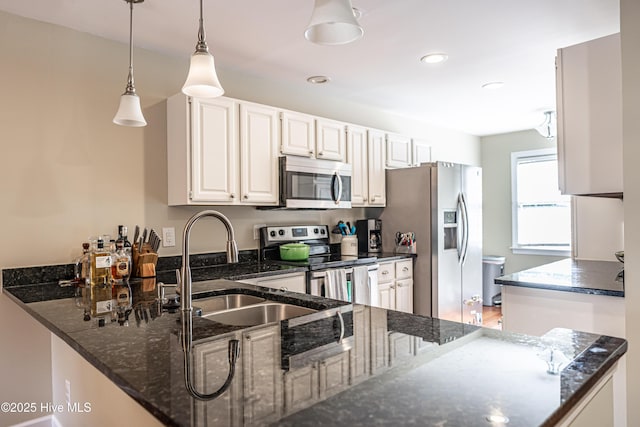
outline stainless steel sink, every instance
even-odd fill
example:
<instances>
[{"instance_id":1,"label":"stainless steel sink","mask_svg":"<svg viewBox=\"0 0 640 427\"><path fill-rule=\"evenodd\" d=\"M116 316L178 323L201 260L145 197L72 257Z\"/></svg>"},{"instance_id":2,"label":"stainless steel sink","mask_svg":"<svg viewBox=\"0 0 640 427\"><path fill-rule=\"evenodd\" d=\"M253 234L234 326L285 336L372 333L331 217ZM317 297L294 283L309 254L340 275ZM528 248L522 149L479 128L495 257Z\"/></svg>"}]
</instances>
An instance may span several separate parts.
<instances>
[{"instance_id":1,"label":"stainless steel sink","mask_svg":"<svg viewBox=\"0 0 640 427\"><path fill-rule=\"evenodd\" d=\"M275 322L316 312L316 310L289 304L271 302L254 305L247 307L212 313L208 315L203 313L203 317L210 319L223 324L238 326L253 326Z\"/></svg>"},{"instance_id":2,"label":"stainless steel sink","mask_svg":"<svg viewBox=\"0 0 640 427\"><path fill-rule=\"evenodd\" d=\"M213 297L193 300L193 306L202 309L202 316L206 316L220 311L249 306L264 302L266 300L260 297L243 294L227 294Z\"/></svg>"}]
</instances>

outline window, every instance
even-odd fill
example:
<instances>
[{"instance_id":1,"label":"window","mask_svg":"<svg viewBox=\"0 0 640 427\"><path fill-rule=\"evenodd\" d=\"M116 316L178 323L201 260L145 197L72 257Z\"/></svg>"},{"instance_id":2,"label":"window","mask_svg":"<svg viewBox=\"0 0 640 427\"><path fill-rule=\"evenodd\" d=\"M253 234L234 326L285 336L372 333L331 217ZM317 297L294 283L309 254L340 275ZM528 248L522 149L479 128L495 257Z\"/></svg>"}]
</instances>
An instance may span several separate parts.
<instances>
[{"instance_id":1,"label":"window","mask_svg":"<svg viewBox=\"0 0 640 427\"><path fill-rule=\"evenodd\" d=\"M571 213L570 196L561 196L558 186L558 172L557 155L554 149L532 150L534 151L515 152L511 154L512 186L512 253L570 256L571 228Z\"/></svg>"}]
</instances>

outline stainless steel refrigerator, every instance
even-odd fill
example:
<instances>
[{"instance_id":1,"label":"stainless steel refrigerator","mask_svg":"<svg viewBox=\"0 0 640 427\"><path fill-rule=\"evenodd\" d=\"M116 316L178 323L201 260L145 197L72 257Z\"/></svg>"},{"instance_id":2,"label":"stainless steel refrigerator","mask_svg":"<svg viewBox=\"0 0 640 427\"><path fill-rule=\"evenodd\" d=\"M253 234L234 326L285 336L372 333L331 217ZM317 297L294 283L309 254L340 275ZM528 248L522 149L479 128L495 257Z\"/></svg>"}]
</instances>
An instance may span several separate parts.
<instances>
[{"instance_id":1,"label":"stainless steel refrigerator","mask_svg":"<svg viewBox=\"0 0 640 427\"><path fill-rule=\"evenodd\" d=\"M414 232L417 256L414 265L414 313L443 319L475 324L482 322L482 170L478 167L442 162L434 162L411 168L386 170L387 205L381 212L383 251L390 252L395 251L396 233Z\"/></svg>"}]
</instances>

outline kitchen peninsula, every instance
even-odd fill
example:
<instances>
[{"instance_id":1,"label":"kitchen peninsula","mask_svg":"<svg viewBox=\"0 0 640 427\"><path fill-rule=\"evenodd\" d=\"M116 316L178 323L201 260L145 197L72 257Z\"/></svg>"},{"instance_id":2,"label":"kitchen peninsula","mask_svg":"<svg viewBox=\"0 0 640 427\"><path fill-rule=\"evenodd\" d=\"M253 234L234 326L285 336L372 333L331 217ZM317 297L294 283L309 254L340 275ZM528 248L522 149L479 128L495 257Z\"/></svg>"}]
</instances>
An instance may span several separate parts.
<instances>
[{"instance_id":1,"label":"kitchen peninsula","mask_svg":"<svg viewBox=\"0 0 640 427\"><path fill-rule=\"evenodd\" d=\"M27 300L9 287L4 289L9 298L52 332L52 344L88 362L89 368L78 364L62 366L67 373L88 368L101 376L103 382L115 385L144 408L127 422L142 425L329 425L503 425L534 426L569 425L585 416L594 417L590 409L597 405L597 418L610 425L612 417L611 377L628 346L623 339L557 328L540 337L513 334L389 310L223 280L194 282L194 307L212 297L229 294L251 296L311 308L315 312L261 325L240 326L213 321L207 317L193 318L194 366L195 387L210 394L222 385L229 369L229 340L239 340L241 353L229 389L219 398L205 403L192 397L184 386L183 353L180 344L180 313L152 311L155 283L132 291L139 298L149 297L148 309L126 327L110 321L103 328L93 321L83 321L82 311L75 308L73 297L51 296L44 285ZM92 423L102 405L117 411L108 399L91 401L92 413L72 414L76 423ZM561 351L565 363L557 367L547 362ZM76 389L71 385L71 397L77 399ZM56 282L47 288L60 292Z\"/></svg>"}]
</instances>

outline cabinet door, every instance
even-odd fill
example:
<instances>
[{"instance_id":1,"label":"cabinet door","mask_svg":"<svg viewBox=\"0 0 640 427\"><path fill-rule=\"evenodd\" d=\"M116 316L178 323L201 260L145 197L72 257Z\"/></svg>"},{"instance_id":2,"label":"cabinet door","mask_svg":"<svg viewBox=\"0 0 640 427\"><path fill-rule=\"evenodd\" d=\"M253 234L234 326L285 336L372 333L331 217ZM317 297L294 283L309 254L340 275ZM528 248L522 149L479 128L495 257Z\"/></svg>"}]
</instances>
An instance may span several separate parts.
<instances>
[{"instance_id":1,"label":"cabinet door","mask_svg":"<svg viewBox=\"0 0 640 427\"><path fill-rule=\"evenodd\" d=\"M405 279L401 280L396 280L396 291L395 310L401 311L409 313L413 313L413 279Z\"/></svg>"},{"instance_id":2,"label":"cabinet door","mask_svg":"<svg viewBox=\"0 0 640 427\"><path fill-rule=\"evenodd\" d=\"M431 144L426 141L413 139L412 142L412 162L413 166L418 166L423 163L427 163L431 162Z\"/></svg>"},{"instance_id":3,"label":"cabinet door","mask_svg":"<svg viewBox=\"0 0 640 427\"><path fill-rule=\"evenodd\" d=\"M281 114L281 127L282 137L280 152L284 154L294 155L308 157L315 157L315 132L314 119L312 116L284 110Z\"/></svg>"},{"instance_id":4,"label":"cabinet door","mask_svg":"<svg viewBox=\"0 0 640 427\"><path fill-rule=\"evenodd\" d=\"M395 262L395 279L407 279L413 277L413 259L406 259L404 260Z\"/></svg>"},{"instance_id":5,"label":"cabinet door","mask_svg":"<svg viewBox=\"0 0 640 427\"><path fill-rule=\"evenodd\" d=\"M387 318L387 311L379 308L372 307L370 310L371 334L371 373L374 375L387 368L388 367L389 351L388 329Z\"/></svg>"},{"instance_id":6,"label":"cabinet door","mask_svg":"<svg viewBox=\"0 0 640 427\"><path fill-rule=\"evenodd\" d=\"M391 282L383 283L379 283L378 288L378 300L381 307L387 309L395 309L395 282Z\"/></svg>"},{"instance_id":7,"label":"cabinet door","mask_svg":"<svg viewBox=\"0 0 640 427\"><path fill-rule=\"evenodd\" d=\"M385 166L385 135L382 131L368 130L368 170L369 186L368 190L370 206L386 206L386 189Z\"/></svg>"},{"instance_id":8,"label":"cabinet door","mask_svg":"<svg viewBox=\"0 0 640 427\"><path fill-rule=\"evenodd\" d=\"M559 179L560 190L564 194L574 194L623 193L622 168L622 91L620 34L612 35L558 50L556 62L557 118L558 131L557 136Z\"/></svg>"},{"instance_id":9,"label":"cabinet door","mask_svg":"<svg viewBox=\"0 0 640 427\"><path fill-rule=\"evenodd\" d=\"M237 193L238 159L238 105L236 101L225 98L203 99L191 98L191 201L196 203L203 202L223 202L230 203Z\"/></svg>"},{"instance_id":10,"label":"cabinet door","mask_svg":"<svg viewBox=\"0 0 640 427\"><path fill-rule=\"evenodd\" d=\"M340 122L324 119L316 119L316 158L346 162L346 125Z\"/></svg>"},{"instance_id":11,"label":"cabinet door","mask_svg":"<svg viewBox=\"0 0 640 427\"><path fill-rule=\"evenodd\" d=\"M289 414L314 404L319 398L318 372L316 362L310 365L286 372L284 375L285 414Z\"/></svg>"},{"instance_id":12,"label":"cabinet door","mask_svg":"<svg viewBox=\"0 0 640 427\"><path fill-rule=\"evenodd\" d=\"M345 352L329 357L319 362L319 386L320 398L324 399L345 390L349 385L349 376L350 350Z\"/></svg>"},{"instance_id":13,"label":"cabinet door","mask_svg":"<svg viewBox=\"0 0 640 427\"><path fill-rule=\"evenodd\" d=\"M282 372L280 366L280 324L243 333L243 352L242 357L244 380L244 419L246 424L258 424L277 420L280 416L282 404Z\"/></svg>"},{"instance_id":14,"label":"cabinet door","mask_svg":"<svg viewBox=\"0 0 640 427\"><path fill-rule=\"evenodd\" d=\"M411 157L412 153L411 148L411 139L402 135L394 134L387 134L386 145L386 165L390 168L399 168L410 167L412 162Z\"/></svg>"},{"instance_id":15,"label":"cabinet door","mask_svg":"<svg viewBox=\"0 0 640 427\"><path fill-rule=\"evenodd\" d=\"M229 340L236 337L227 337L194 345L193 358L194 386L202 393L213 393L223 385L229 372L228 355ZM194 399L195 405L194 411L197 425L241 425L242 414L238 410L242 388L238 380L242 377L242 366L238 360L235 370L235 377L230 386L221 396L216 399L208 401L199 401Z\"/></svg>"},{"instance_id":16,"label":"cabinet door","mask_svg":"<svg viewBox=\"0 0 640 427\"><path fill-rule=\"evenodd\" d=\"M370 346L370 308L362 305L353 305L353 347L351 353L350 379L352 384L359 382L368 378L370 374L370 355L371 351Z\"/></svg>"},{"instance_id":17,"label":"cabinet door","mask_svg":"<svg viewBox=\"0 0 640 427\"><path fill-rule=\"evenodd\" d=\"M240 172L241 198L239 202L254 205L275 205L278 201L278 146L280 138L278 111L271 107L256 104L242 103L240 107Z\"/></svg>"},{"instance_id":18,"label":"cabinet door","mask_svg":"<svg viewBox=\"0 0 640 427\"><path fill-rule=\"evenodd\" d=\"M352 165L352 207L364 206L367 204L369 187L368 173L367 146L367 132L365 128L354 126L348 126L347 131L347 162Z\"/></svg>"},{"instance_id":19,"label":"cabinet door","mask_svg":"<svg viewBox=\"0 0 640 427\"><path fill-rule=\"evenodd\" d=\"M406 334L395 332L391 332L389 335L389 362L390 366L397 364L402 359L413 356L415 351L415 341L414 337Z\"/></svg>"}]
</instances>

